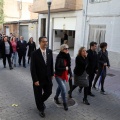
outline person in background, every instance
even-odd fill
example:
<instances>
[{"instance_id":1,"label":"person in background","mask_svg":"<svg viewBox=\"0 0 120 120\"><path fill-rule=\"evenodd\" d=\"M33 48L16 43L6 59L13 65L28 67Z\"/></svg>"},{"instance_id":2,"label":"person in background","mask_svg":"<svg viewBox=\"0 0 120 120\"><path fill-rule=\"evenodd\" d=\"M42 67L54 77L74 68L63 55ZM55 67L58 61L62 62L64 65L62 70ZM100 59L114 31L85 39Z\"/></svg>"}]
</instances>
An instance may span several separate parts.
<instances>
[{"instance_id":1,"label":"person in background","mask_svg":"<svg viewBox=\"0 0 120 120\"><path fill-rule=\"evenodd\" d=\"M106 69L107 66L109 69L110 65L108 55L107 47L107 43L105 42L104 42L100 44L100 47L101 49L98 54L98 71L97 76L96 76L94 81L93 88L96 89L96 84L98 80L98 79L101 75L101 82L100 80L101 84L101 93L104 94L105 94L104 85L105 80L106 76L106 71L107 67Z\"/></svg>"},{"instance_id":2,"label":"person in background","mask_svg":"<svg viewBox=\"0 0 120 120\"><path fill-rule=\"evenodd\" d=\"M17 46L16 37L12 37L10 42L11 42L12 47L13 51L12 56L12 62L14 65L14 67L16 67L16 63L17 55Z\"/></svg>"},{"instance_id":3,"label":"person in background","mask_svg":"<svg viewBox=\"0 0 120 120\"><path fill-rule=\"evenodd\" d=\"M8 41L8 36L4 36L3 39L3 40L1 44L2 55L4 68L6 68L6 58L7 58L10 70L14 69L12 67L11 60L11 56L13 52L11 43Z\"/></svg>"},{"instance_id":4,"label":"person in background","mask_svg":"<svg viewBox=\"0 0 120 120\"><path fill-rule=\"evenodd\" d=\"M9 38L8 36L9 39L7 40L12 41L10 40L14 37L12 33L11 32Z\"/></svg>"},{"instance_id":5,"label":"person in background","mask_svg":"<svg viewBox=\"0 0 120 120\"><path fill-rule=\"evenodd\" d=\"M31 56L31 53L36 50L36 45L34 41L33 42L33 38L32 36L29 40L29 42L27 44L29 48L28 49L28 65L30 60Z\"/></svg>"},{"instance_id":6,"label":"person in background","mask_svg":"<svg viewBox=\"0 0 120 120\"><path fill-rule=\"evenodd\" d=\"M65 83L68 82L68 75L69 73L71 78L72 77L71 68L70 63L71 65L70 57L68 53L68 45L64 44L62 46L61 44L60 51L60 52L57 56L55 66L55 77L58 84L58 87L56 91L56 95L55 95L54 99L56 103L56 104L60 104L60 103L58 98L60 94L60 92L62 97L64 109L65 110L67 111L68 109L66 95L66 87Z\"/></svg>"},{"instance_id":7,"label":"person in background","mask_svg":"<svg viewBox=\"0 0 120 120\"><path fill-rule=\"evenodd\" d=\"M19 66L21 66L21 61L23 58L23 67L26 68L26 62L25 64L26 60L25 59L26 55L27 45L26 41L25 41L23 36L20 36L20 39L17 43L17 50L19 54Z\"/></svg>"},{"instance_id":8,"label":"person in background","mask_svg":"<svg viewBox=\"0 0 120 120\"><path fill-rule=\"evenodd\" d=\"M46 107L45 104L45 102L49 97L52 93L52 85L53 87L52 80L54 75L53 64L53 57L52 50L48 49L47 50L48 42L46 37L40 37L39 40L40 48L33 52L31 56L31 64L30 66L31 74L33 82L34 95L35 97L36 105L39 111L40 116L43 118L45 117L45 112L44 112Z\"/></svg>"},{"instance_id":9,"label":"person in background","mask_svg":"<svg viewBox=\"0 0 120 120\"><path fill-rule=\"evenodd\" d=\"M80 87L84 87L84 94L83 103L87 104L85 105L90 105L90 104L87 99L88 94L88 90L89 82L87 78L88 77L86 72L86 68L88 63L87 62L87 53L85 47L81 47L76 58L75 62L74 77L74 85L72 86L72 90L68 91L68 94L70 98L72 97L72 93L74 89L78 86Z\"/></svg>"}]
</instances>

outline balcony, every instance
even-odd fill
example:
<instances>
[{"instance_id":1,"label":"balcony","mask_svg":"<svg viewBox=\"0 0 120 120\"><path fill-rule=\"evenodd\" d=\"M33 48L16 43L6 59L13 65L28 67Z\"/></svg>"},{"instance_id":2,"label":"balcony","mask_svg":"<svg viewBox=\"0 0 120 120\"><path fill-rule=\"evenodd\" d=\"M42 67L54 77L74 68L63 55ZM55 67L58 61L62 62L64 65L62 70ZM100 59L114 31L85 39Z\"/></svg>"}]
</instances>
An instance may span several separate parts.
<instances>
[{"instance_id":1,"label":"balcony","mask_svg":"<svg viewBox=\"0 0 120 120\"><path fill-rule=\"evenodd\" d=\"M52 3L51 8L51 12L59 12L72 11L79 10L83 8L83 5L82 0L53 0ZM48 13L47 12L48 8L46 0L34 0L32 8L32 12L44 14Z\"/></svg>"}]
</instances>

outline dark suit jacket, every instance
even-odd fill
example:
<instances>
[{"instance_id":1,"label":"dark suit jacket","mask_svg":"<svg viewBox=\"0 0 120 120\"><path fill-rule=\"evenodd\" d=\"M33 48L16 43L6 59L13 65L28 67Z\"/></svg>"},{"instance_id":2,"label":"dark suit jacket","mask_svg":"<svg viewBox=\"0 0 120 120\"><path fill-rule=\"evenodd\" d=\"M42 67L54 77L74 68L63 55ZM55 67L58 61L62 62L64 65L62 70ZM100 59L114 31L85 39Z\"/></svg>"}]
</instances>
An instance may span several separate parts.
<instances>
[{"instance_id":1,"label":"dark suit jacket","mask_svg":"<svg viewBox=\"0 0 120 120\"><path fill-rule=\"evenodd\" d=\"M47 61L47 65L46 65L42 55L42 53L40 49L38 49L32 53L31 58L31 67L30 65L31 74L33 82L33 83L39 81L41 86L42 85L43 85L47 83L52 83L51 77L54 75L53 68L53 55L51 50L50 49L46 49Z\"/></svg>"},{"instance_id":2,"label":"dark suit jacket","mask_svg":"<svg viewBox=\"0 0 120 120\"><path fill-rule=\"evenodd\" d=\"M27 46L27 44L25 40L24 39L22 44L20 40L17 42L17 52L18 50L19 54L24 55L26 54Z\"/></svg>"},{"instance_id":3,"label":"dark suit jacket","mask_svg":"<svg viewBox=\"0 0 120 120\"><path fill-rule=\"evenodd\" d=\"M88 60L87 71L88 74L92 74L96 73L96 71L98 68L98 56L96 51L92 51L90 48L87 52L88 53L87 60Z\"/></svg>"},{"instance_id":4,"label":"dark suit jacket","mask_svg":"<svg viewBox=\"0 0 120 120\"><path fill-rule=\"evenodd\" d=\"M5 54L5 42L3 40L0 46L1 48L2 58ZM10 46L10 54L9 55L11 56L13 52L12 46L10 42L8 40L8 42Z\"/></svg>"}]
</instances>

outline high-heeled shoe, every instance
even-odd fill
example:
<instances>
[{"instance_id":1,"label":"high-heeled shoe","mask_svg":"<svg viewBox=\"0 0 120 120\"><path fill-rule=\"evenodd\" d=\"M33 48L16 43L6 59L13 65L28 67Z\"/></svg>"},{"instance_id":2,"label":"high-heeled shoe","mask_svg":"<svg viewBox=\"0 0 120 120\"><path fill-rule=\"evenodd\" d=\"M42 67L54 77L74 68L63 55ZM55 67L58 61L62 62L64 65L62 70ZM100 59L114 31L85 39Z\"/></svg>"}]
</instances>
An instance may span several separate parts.
<instances>
[{"instance_id":1,"label":"high-heeled shoe","mask_svg":"<svg viewBox=\"0 0 120 120\"><path fill-rule=\"evenodd\" d=\"M72 98L72 94L71 91L68 91L68 97L71 98Z\"/></svg>"},{"instance_id":2,"label":"high-heeled shoe","mask_svg":"<svg viewBox=\"0 0 120 120\"><path fill-rule=\"evenodd\" d=\"M91 105L90 104L87 99L83 98L83 103L87 105Z\"/></svg>"}]
</instances>

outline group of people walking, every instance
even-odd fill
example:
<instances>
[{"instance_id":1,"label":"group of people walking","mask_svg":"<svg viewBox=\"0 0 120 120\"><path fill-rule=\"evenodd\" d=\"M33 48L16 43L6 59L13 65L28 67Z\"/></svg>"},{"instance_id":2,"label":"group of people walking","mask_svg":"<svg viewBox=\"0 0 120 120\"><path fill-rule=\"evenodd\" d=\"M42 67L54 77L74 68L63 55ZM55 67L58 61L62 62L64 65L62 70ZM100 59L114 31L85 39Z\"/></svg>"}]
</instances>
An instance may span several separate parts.
<instances>
[{"instance_id":1,"label":"group of people walking","mask_svg":"<svg viewBox=\"0 0 120 120\"><path fill-rule=\"evenodd\" d=\"M17 40L16 37L11 34L11 37L9 37L5 35L1 36L0 45L0 56L3 60L3 64L5 69L6 67L6 60L7 58L10 70L12 70L14 66L15 67L16 67L17 61L17 55L18 57L18 62L20 67L21 65L21 60L23 60L23 67L26 68L26 58L27 46L28 48L28 65L31 57L31 53L36 50L36 46L35 42L34 42L32 37L30 38L28 43L24 40L23 36L20 36L20 40Z\"/></svg>"},{"instance_id":2,"label":"group of people walking","mask_svg":"<svg viewBox=\"0 0 120 120\"><path fill-rule=\"evenodd\" d=\"M97 47L97 43L95 42L91 42L90 45L90 49L88 50L87 51L85 47L81 47L78 52L77 56L75 60L75 67L73 73L75 74L72 74L71 65L71 58L69 52L69 46L66 44L62 44L60 48L60 51L56 58L55 64L55 68L54 70L53 59L53 55L51 50L47 48L48 42L46 37L40 37L39 40L40 48L33 52L31 58L31 64L30 66L31 74L33 82L34 95L35 97L36 105L39 111L41 117L45 117L45 108L46 110L45 102L49 97L52 93L52 85L53 87L52 80L54 76L58 85L54 99L55 103L57 104L63 104L64 110L66 111L68 110L67 99L67 93L68 93L69 98L72 98L72 94L74 89L79 86L79 92L81 93L83 88L84 90L84 94L83 103L87 105L91 105L88 101L88 95L89 95L93 97L96 96L92 93L91 88L97 89L96 84L100 76L100 78L101 78L99 82L101 85L101 93L105 95L104 84L105 79L106 75L106 67L110 67L110 66L107 49L107 43L104 42L99 45L101 49L97 55L96 51ZM67 82L69 82L70 90L67 92L66 83ZM60 93L61 94L62 100L64 102L61 103L59 99L59 98ZM74 85L72 82L73 77L74 79ZM92 85L93 81L94 79L94 85L93 83Z\"/></svg>"}]
</instances>

